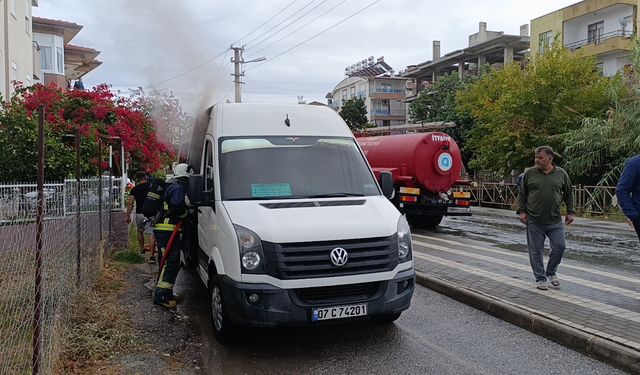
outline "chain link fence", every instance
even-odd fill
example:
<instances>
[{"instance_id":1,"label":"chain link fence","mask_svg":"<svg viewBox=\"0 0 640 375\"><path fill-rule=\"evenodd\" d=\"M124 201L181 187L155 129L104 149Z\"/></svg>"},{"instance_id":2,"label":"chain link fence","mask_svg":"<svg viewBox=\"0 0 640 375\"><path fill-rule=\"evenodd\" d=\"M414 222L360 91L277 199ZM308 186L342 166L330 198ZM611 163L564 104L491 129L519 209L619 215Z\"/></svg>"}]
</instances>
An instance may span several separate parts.
<instances>
[{"instance_id":1,"label":"chain link fence","mask_svg":"<svg viewBox=\"0 0 640 375\"><path fill-rule=\"evenodd\" d=\"M123 206L120 180L95 178L81 180L79 185L75 180L68 180L61 183L46 183L44 190L44 215L42 235L41 268L41 301L34 315L34 306L36 302L36 231L37 195L36 184L17 183L0 185L0 296L0 374L24 374L33 372L34 357L39 360L39 373L51 374L59 353L62 335L69 309L73 308L74 297L81 289L92 287L101 268L108 241L110 210L121 210ZM35 342L34 327L40 330L41 342Z\"/></svg>"}]
</instances>

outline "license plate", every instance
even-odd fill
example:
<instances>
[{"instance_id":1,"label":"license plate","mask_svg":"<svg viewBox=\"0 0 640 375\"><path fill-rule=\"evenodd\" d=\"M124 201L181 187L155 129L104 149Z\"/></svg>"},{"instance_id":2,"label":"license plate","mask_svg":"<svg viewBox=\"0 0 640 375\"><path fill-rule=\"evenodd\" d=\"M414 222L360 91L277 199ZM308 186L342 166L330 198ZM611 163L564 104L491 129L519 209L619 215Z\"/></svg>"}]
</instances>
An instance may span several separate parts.
<instances>
[{"instance_id":1,"label":"license plate","mask_svg":"<svg viewBox=\"0 0 640 375\"><path fill-rule=\"evenodd\" d=\"M453 197L456 198L467 198L467 199L471 197L471 193L469 192L453 192Z\"/></svg>"},{"instance_id":2,"label":"license plate","mask_svg":"<svg viewBox=\"0 0 640 375\"><path fill-rule=\"evenodd\" d=\"M367 316L367 304L359 304L357 305L352 305L331 307L315 308L312 309L312 321L316 321L325 320L345 318L361 316Z\"/></svg>"}]
</instances>

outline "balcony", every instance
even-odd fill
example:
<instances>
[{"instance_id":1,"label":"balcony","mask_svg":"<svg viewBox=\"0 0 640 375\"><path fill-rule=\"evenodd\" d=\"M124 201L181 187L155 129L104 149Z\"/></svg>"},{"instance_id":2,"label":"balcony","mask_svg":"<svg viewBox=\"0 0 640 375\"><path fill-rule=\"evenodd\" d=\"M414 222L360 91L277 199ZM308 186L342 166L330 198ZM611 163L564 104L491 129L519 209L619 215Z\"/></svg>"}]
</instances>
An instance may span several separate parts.
<instances>
[{"instance_id":1,"label":"balcony","mask_svg":"<svg viewBox=\"0 0 640 375\"><path fill-rule=\"evenodd\" d=\"M616 30L610 32L601 34L595 37L585 39L566 44L565 47L566 48L573 52L579 50L581 50L585 55L589 56L617 50L630 50L631 46L630 39L631 41L632 32L628 30Z\"/></svg>"},{"instance_id":2,"label":"balcony","mask_svg":"<svg viewBox=\"0 0 640 375\"><path fill-rule=\"evenodd\" d=\"M375 87L372 91L372 93L386 93L399 94L403 94L405 93L405 89L401 89L386 87Z\"/></svg>"}]
</instances>

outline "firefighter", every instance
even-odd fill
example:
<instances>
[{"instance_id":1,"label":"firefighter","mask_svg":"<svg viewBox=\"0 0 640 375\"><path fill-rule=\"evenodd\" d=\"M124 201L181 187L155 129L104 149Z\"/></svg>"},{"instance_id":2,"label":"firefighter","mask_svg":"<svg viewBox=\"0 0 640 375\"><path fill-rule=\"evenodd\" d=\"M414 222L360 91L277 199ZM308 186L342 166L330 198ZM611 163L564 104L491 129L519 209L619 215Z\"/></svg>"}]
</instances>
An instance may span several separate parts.
<instances>
[{"instance_id":1,"label":"firefighter","mask_svg":"<svg viewBox=\"0 0 640 375\"><path fill-rule=\"evenodd\" d=\"M156 239L158 250L158 263L161 264L164 253L173 232L177 224L187 216L187 208L185 200L188 184L188 177L192 174L192 170L188 164L182 163L175 166L173 177L167 182L162 199L164 212L160 219L154 226L154 234ZM175 237L164 264L160 270L160 273L154 294L153 303L169 308L176 307L177 302L173 292L173 287L180 268L180 252L184 246L181 232L175 236Z\"/></svg>"}]
</instances>

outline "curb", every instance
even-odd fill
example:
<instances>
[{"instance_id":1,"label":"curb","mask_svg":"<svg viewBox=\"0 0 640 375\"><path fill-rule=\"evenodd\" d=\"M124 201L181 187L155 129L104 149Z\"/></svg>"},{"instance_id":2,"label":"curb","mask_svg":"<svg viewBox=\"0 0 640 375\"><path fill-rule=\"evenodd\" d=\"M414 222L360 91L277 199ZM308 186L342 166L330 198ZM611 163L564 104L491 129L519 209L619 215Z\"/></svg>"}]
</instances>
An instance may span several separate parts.
<instances>
[{"instance_id":1,"label":"curb","mask_svg":"<svg viewBox=\"0 0 640 375\"><path fill-rule=\"evenodd\" d=\"M500 299L484 295L439 278L430 277L421 272L416 272L416 282L420 285L447 296L507 322L515 325L567 347L573 349L627 371L640 374L640 352L605 339L574 328L522 309Z\"/></svg>"}]
</instances>

